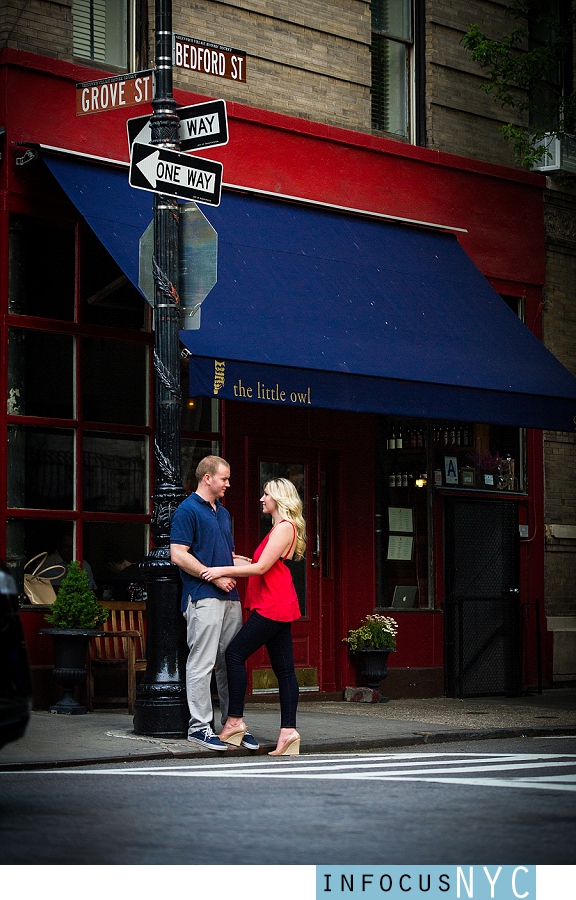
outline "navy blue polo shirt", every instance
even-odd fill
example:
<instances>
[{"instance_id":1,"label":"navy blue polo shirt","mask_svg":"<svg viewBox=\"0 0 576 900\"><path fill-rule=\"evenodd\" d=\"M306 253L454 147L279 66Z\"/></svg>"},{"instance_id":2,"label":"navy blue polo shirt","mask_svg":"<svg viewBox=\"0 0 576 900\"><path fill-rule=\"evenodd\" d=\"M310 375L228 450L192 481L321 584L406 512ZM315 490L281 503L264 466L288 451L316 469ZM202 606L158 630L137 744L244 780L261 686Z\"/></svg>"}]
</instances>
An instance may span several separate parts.
<instances>
[{"instance_id":1,"label":"navy blue polo shirt","mask_svg":"<svg viewBox=\"0 0 576 900\"><path fill-rule=\"evenodd\" d=\"M192 493L182 502L173 515L171 526L170 543L188 546L191 554L207 567L233 565L232 553L234 549L234 544L231 529L231 518L229 513L217 499L215 509L197 493ZM217 597L224 599L240 600L236 587L229 592L224 591L211 584L180 569L183 586L181 609L185 611L189 596L194 600L209 597Z\"/></svg>"}]
</instances>

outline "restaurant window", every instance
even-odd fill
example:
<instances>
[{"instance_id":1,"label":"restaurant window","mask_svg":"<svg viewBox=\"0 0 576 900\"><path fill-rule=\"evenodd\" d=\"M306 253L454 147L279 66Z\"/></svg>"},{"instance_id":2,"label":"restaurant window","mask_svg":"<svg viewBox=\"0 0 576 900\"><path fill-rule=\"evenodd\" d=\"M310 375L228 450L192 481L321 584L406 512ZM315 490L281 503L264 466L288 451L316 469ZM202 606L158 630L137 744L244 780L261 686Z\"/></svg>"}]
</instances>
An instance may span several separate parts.
<instances>
[{"instance_id":1,"label":"restaurant window","mask_svg":"<svg viewBox=\"0 0 576 900\"><path fill-rule=\"evenodd\" d=\"M152 430L149 419L151 392L149 310L145 301L83 221L59 219L50 213L46 217L15 214L10 215L10 254L7 329L0 363L6 390L6 453L0 460L0 470L7 496L7 521L0 528L0 555L4 555L22 587L24 563L40 553L53 553L61 536L75 557L103 571L103 546L135 565L147 554L149 532Z\"/></svg>"},{"instance_id":2,"label":"restaurant window","mask_svg":"<svg viewBox=\"0 0 576 900\"><path fill-rule=\"evenodd\" d=\"M378 427L376 477L376 577L378 606L405 609L427 608L432 605L433 528L431 512L435 493L503 497L525 493L525 431L517 427L449 420L434 420L380 417Z\"/></svg>"},{"instance_id":3,"label":"restaurant window","mask_svg":"<svg viewBox=\"0 0 576 900\"><path fill-rule=\"evenodd\" d=\"M36 316L50 319L73 320L74 316L75 259L75 229L72 223L53 217L44 219L11 213L9 221L9 313Z\"/></svg>"}]
</instances>

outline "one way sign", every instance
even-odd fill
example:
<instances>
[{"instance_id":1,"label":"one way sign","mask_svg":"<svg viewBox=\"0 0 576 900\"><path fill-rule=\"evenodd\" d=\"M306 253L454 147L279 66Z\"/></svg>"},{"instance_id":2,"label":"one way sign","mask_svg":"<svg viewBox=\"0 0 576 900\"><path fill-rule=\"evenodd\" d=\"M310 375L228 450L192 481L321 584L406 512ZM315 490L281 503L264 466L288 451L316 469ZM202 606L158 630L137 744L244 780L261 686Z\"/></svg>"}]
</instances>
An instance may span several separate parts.
<instances>
[{"instance_id":1,"label":"one way sign","mask_svg":"<svg viewBox=\"0 0 576 900\"><path fill-rule=\"evenodd\" d=\"M194 151L204 148L224 145L228 143L228 127L225 100L216 100L176 109L180 120L179 129L180 151ZM143 116L127 120L128 140L131 146L134 142L145 143L150 143L151 137L150 116Z\"/></svg>"},{"instance_id":2,"label":"one way sign","mask_svg":"<svg viewBox=\"0 0 576 900\"><path fill-rule=\"evenodd\" d=\"M129 176L129 182L132 187L216 206L220 204L223 165L218 162L197 157L192 157L180 152L140 143L133 143L131 150L131 162Z\"/></svg>"}]
</instances>

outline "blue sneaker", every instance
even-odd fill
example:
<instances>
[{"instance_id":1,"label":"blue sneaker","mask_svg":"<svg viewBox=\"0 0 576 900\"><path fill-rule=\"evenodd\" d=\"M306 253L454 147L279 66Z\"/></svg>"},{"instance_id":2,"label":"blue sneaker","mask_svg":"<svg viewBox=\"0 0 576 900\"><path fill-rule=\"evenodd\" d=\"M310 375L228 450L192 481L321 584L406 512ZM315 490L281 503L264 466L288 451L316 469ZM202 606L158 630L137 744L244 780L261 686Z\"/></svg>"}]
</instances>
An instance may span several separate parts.
<instances>
[{"instance_id":1,"label":"blue sneaker","mask_svg":"<svg viewBox=\"0 0 576 900\"><path fill-rule=\"evenodd\" d=\"M255 751L259 749L260 745L259 743L248 730L247 732L246 730L241 741L241 745L246 749Z\"/></svg>"},{"instance_id":2,"label":"blue sneaker","mask_svg":"<svg viewBox=\"0 0 576 900\"><path fill-rule=\"evenodd\" d=\"M188 741L197 743L206 749L218 751L223 751L227 750L227 745L219 740L209 725L208 725L188 734Z\"/></svg>"}]
</instances>

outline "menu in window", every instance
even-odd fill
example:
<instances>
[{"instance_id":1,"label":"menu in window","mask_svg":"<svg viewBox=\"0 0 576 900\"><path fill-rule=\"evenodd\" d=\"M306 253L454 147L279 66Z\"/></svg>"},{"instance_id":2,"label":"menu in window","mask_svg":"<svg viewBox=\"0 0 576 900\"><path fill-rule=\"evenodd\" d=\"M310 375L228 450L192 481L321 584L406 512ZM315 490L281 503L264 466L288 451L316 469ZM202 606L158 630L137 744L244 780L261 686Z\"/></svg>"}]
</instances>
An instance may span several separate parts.
<instances>
[{"instance_id":1,"label":"menu in window","mask_svg":"<svg viewBox=\"0 0 576 900\"><path fill-rule=\"evenodd\" d=\"M389 521L389 530L392 532L402 532L413 533L413 513L412 508L404 508L388 507Z\"/></svg>"},{"instance_id":2,"label":"menu in window","mask_svg":"<svg viewBox=\"0 0 576 900\"><path fill-rule=\"evenodd\" d=\"M408 561L412 559L413 540L412 536L403 535L389 534L388 551L387 558L390 560L406 560Z\"/></svg>"}]
</instances>

